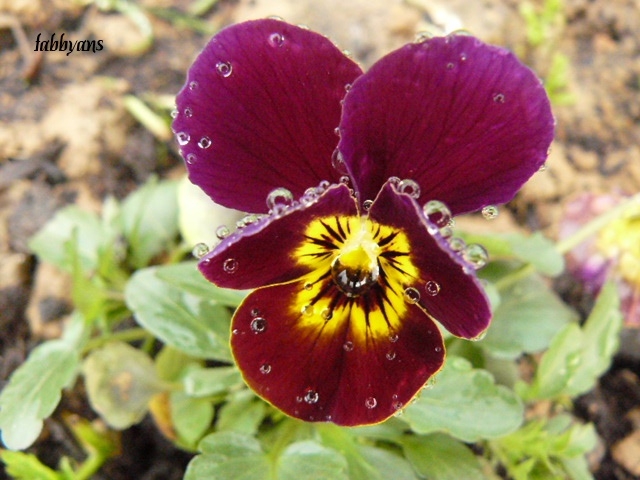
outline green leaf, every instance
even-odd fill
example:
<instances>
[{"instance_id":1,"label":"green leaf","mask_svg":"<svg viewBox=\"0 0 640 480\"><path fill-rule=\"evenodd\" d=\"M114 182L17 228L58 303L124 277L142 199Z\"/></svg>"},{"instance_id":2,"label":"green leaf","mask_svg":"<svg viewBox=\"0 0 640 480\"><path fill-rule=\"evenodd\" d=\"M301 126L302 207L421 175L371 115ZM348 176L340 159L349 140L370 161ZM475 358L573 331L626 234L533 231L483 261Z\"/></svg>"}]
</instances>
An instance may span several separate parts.
<instances>
[{"instance_id":1,"label":"green leaf","mask_svg":"<svg viewBox=\"0 0 640 480\"><path fill-rule=\"evenodd\" d=\"M197 268L197 262L193 262L189 261L176 264L158 267L156 274L159 278L168 284L173 286L190 294L210 300L229 307L236 308L246 296L247 292L220 288L207 281Z\"/></svg>"},{"instance_id":2,"label":"green leaf","mask_svg":"<svg viewBox=\"0 0 640 480\"><path fill-rule=\"evenodd\" d=\"M185 473L184 480L271 480L271 462L263 452L258 441L251 436L235 432L223 432L209 435L202 440L199 445L202 454L195 457L189 464Z\"/></svg>"},{"instance_id":3,"label":"green leaf","mask_svg":"<svg viewBox=\"0 0 640 480\"><path fill-rule=\"evenodd\" d=\"M231 387L242 384L242 378L239 371L236 367L218 367L214 368L200 368L194 369L188 372L183 379L183 382L186 394L193 397L201 397L214 395L228 391Z\"/></svg>"},{"instance_id":4,"label":"green leaf","mask_svg":"<svg viewBox=\"0 0 640 480\"><path fill-rule=\"evenodd\" d=\"M133 311L137 322L165 343L194 357L207 358L231 362L231 355L228 342L231 315L227 308L185 292L156 276L157 266L137 271L128 283L125 290L125 299L128 307Z\"/></svg>"},{"instance_id":5,"label":"green leaf","mask_svg":"<svg viewBox=\"0 0 640 480\"><path fill-rule=\"evenodd\" d=\"M138 269L148 265L153 257L169 249L178 235L177 181L159 181L152 179L126 198L121 207L119 221L124 235L129 245L129 261L134 268Z\"/></svg>"},{"instance_id":6,"label":"green leaf","mask_svg":"<svg viewBox=\"0 0 640 480\"><path fill-rule=\"evenodd\" d=\"M173 392L170 396L170 407L172 422L181 440L185 442L189 447L195 446L205 432L210 428L214 415L214 409L212 404L209 400L203 399L197 399L190 397L183 392Z\"/></svg>"},{"instance_id":7,"label":"green leaf","mask_svg":"<svg viewBox=\"0 0 640 480\"><path fill-rule=\"evenodd\" d=\"M501 293L501 301L495 312L490 326L485 337L479 344L485 350L497 358L515 359L523 353L535 353L548 348L553 337L568 323L577 319L577 315L562 302L554 292L550 290L543 280L537 276L530 276L510 286Z\"/></svg>"},{"instance_id":8,"label":"green leaf","mask_svg":"<svg viewBox=\"0 0 640 480\"><path fill-rule=\"evenodd\" d=\"M516 385L516 390L524 400L549 399L562 395L576 396L592 388L596 380L609 366L613 355L617 349L619 334L622 324L622 316L619 310L619 301L615 285L607 282L601 291L593 310L582 328L573 323L566 326L553 340L547 352L543 355L531 385L521 382Z\"/></svg>"},{"instance_id":9,"label":"green leaf","mask_svg":"<svg viewBox=\"0 0 640 480\"><path fill-rule=\"evenodd\" d=\"M71 385L75 380L79 366L79 353L77 347L73 342L62 339L45 342L34 349L25 362L14 372L9 381L0 394L0 428L3 442L8 448L16 450L27 448L38 438L43 426L43 420L51 414L60 401L62 389Z\"/></svg>"},{"instance_id":10,"label":"green leaf","mask_svg":"<svg viewBox=\"0 0 640 480\"><path fill-rule=\"evenodd\" d=\"M523 418L523 405L515 394L505 387L497 385L489 372L479 369L473 369L470 363L464 359L450 356L447 361L434 386L429 390L423 390L420 396L404 412L403 418L416 433L426 434L434 432L446 432L459 439L468 442L499 437L517 429Z\"/></svg>"},{"instance_id":11,"label":"green leaf","mask_svg":"<svg viewBox=\"0 0 640 480\"><path fill-rule=\"evenodd\" d=\"M154 363L147 354L125 343L113 342L93 351L84 361L83 370L89 400L95 411L99 413L110 426L117 429L124 429L139 422L147 412L149 401L153 395L163 390L161 383L157 376Z\"/></svg>"},{"instance_id":12,"label":"green leaf","mask_svg":"<svg viewBox=\"0 0 640 480\"><path fill-rule=\"evenodd\" d=\"M347 462L337 451L327 448L311 440L306 440L289 445L285 450L279 460L277 466L278 473L276 478L279 480L299 480L302 472L305 479L315 479L322 480L326 479L339 480L349 480L347 473Z\"/></svg>"},{"instance_id":13,"label":"green leaf","mask_svg":"<svg viewBox=\"0 0 640 480\"><path fill-rule=\"evenodd\" d=\"M73 265L72 259L68 256L67 242L71 241L75 231L78 240L76 245L78 258L82 269L86 272L96 269L98 264L99 253L103 245L111 241L106 234L104 227L97 215L83 210L75 206L70 206L58 211L50 221L29 240L29 248L42 260L52 264L65 271L70 272Z\"/></svg>"},{"instance_id":14,"label":"green leaf","mask_svg":"<svg viewBox=\"0 0 640 480\"><path fill-rule=\"evenodd\" d=\"M216 426L219 431L232 431L241 432L247 434L255 434L266 414L266 405L263 401L258 399L253 393L247 390L242 390L229 398L226 404L221 407L219 411L219 417L217 421Z\"/></svg>"},{"instance_id":15,"label":"green leaf","mask_svg":"<svg viewBox=\"0 0 640 480\"><path fill-rule=\"evenodd\" d=\"M45 465L43 465L35 455L21 452L16 452L5 450L0 452L0 457L6 466L6 473L16 480L61 480L62 478L58 473Z\"/></svg>"},{"instance_id":16,"label":"green leaf","mask_svg":"<svg viewBox=\"0 0 640 480\"><path fill-rule=\"evenodd\" d=\"M376 476L361 479L364 480L372 480L379 478L382 480L392 479L397 480L418 480L411 465L407 460L396 454L384 449L367 446L362 446L360 449L363 459L371 465L376 473ZM356 480L350 474L350 480Z\"/></svg>"},{"instance_id":17,"label":"green leaf","mask_svg":"<svg viewBox=\"0 0 640 480\"><path fill-rule=\"evenodd\" d=\"M414 468L422 477L431 480L485 480L480 463L471 450L462 443L445 434L436 433L426 436L405 436L401 441L405 455Z\"/></svg>"}]
</instances>

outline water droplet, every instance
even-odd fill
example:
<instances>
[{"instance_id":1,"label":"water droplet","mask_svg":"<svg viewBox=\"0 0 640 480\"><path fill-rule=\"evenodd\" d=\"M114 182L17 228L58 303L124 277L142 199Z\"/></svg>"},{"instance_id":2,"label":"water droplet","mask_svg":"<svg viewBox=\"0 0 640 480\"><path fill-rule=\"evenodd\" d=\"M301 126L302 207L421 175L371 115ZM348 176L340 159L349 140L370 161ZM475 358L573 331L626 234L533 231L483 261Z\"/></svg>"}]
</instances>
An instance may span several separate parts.
<instances>
[{"instance_id":1,"label":"water droplet","mask_svg":"<svg viewBox=\"0 0 640 480\"><path fill-rule=\"evenodd\" d=\"M449 70L451 70L455 67L454 63L450 62L448 64L447 62L446 68Z\"/></svg>"},{"instance_id":2,"label":"water droplet","mask_svg":"<svg viewBox=\"0 0 640 480\"><path fill-rule=\"evenodd\" d=\"M367 292L375 284L377 284L380 273L379 265L377 263L368 265L364 268L353 268L348 262L344 263L343 255L339 255L331 262L331 273L333 281L340 291L351 298L359 296Z\"/></svg>"},{"instance_id":3,"label":"water droplet","mask_svg":"<svg viewBox=\"0 0 640 480\"><path fill-rule=\"evenodd\" d=\"M189 143L190 139L190 135L184 132L178 132L176 135L177 140L179 144L179 145L183 146Z\"/></svg>"},{"instance_id":4,"label":"water droplet","mask_svg":"<svg viewBox=\"0 0 640 480\"><path fill-rule=\"evenodd\" d=\"M223 263L223 268L224 272L231 274L236 272L238 268L238 262L236 259L232 258L227 258Z\"/></svg>"},{"instance_id":5,"label":"water droplet","mask_svg":"<svg viewBox=\"0 0 640 480\"><path fill-rule=\"evenodd\" d=\"M461 53L459 57L462 62L466 61L467 59L468 58L466 53Z\"/></svg>"},{"instance_id":6,"label":"water droplet","mask_svg":"<svg viewBox=\"0 0 640 480\"><path fill-rule=\"evenodd\" d=\"M370 200L365 200L363 203L363 209L366 211L368 211L371 207L373 204L373 200L372 200L368 199Z\"/></svg>"},{"instance_id":7,"label":"water droplet","mask_svg":"<svg viewBox=\"0 0 640 480\"><path fill-rule=\"evenodd\" d=\"M229 62L220 61L216 63L216 70L219 75L225 78L230 76L232 73L232 66L230 62Z\"/></svg>"},{"instance_id":8,"label":"water droplet","mask_svg":"<svg viewBox=\"0 0 640 480\"><path fill-rule=\"evenodd\" d=\"M539 167L538 172L543 172L547 170L547 165L548 164L544 163Z\"/></svg>"},{"instance_id":9,"label":"water droplet","mask_svg":"<svg viewBox=\"0 0 640 480\"><path fill-rule=\"evenodd\" d=\"M395 359L396 357L396 353L394 351L390 351L385 354L386 358L391 361Z\"/></svg>"},{"instance_id":10,"label":"water droplet","mask_svg":"<svg viewBox=\"0 0 640 480\"><path fill-rule=\"evenodd\" d=\"M476 342L474 341L479 341L483 340L486 336L487 332L487 330L485 330L475 337L474 337L469 340Z\"/></svg>"},{"instance_id":11,"label":"water droplet","mask_svg":"<svg viewBox=\"0 0 640 480\"><path fill-rule=\"evenodd\" d=\"M283 35L279 33L272 33L269 37L269 41L272 46L277 47L281 47L284 43L285 40Z\"/></svg>"},{"instance_id":12,"label":"water droplet","mask_svg":"<svg viewBox=\"0 0 640 480\"><path fill-rule=\"evenodd\" d=\"M344 175L348 174L344 159L340 151L336 148L333 153L331 158L333 168L340 173Z\"/></svg>"},{"instance_id":13,"label":"water droplet","mask_svg":"<svg viewBox=\"0 0 640 480\"><path fill-rule=\"evenodd\" d=\"M256 334L261 333L265 331L267 327L267 322L265 318L263 317L256 317L251 321L250 326L251 330Z\"/></svg>"},{"instance_id":14,"label":"water droplet","mask_svg":"<svg viewBox=\"0 0 640 480\"><path fill-rule=\"evenodd\" d=\"M348 175L344 175L340 177L339 182L348 186L350 183L350 178Z\"/></svg>"},{"instance_id":15,"label":"water droplet","mask_svg":"<svg viewBox=\"0 0 640 480\"><path fill-rule=\"evenodd\" d=\"M195 154L191 153L186 156L186 163L190 165L194 164L197 160L197 158Z\"/></svg>"},{"instance_id":16,"label":"water droplet","mask_svg":"<svg viewBox=\"0 0 640 480\"><path fill-rule=\"evenodd\" d=\"M398 188L399 185L401 181L400 177L392 176L388 178L389 185L390 184L395 187Z\"/></svg>"},{"instance_id":17,"label":"water droplet","mask_svg":"<svg viewBox=\"0 0 640 480\"><path fill-rule=\"evenodd\" d=\"M314 306L310 304L306 304L308 305L304 305L301 310L301 313L306 316L312 316L314 313Z\"/></svg>"},{"instance_id":18,"label":"water droplet","mask_svg":"<svg viewBox=\"0 0 640 480\"><path fill-rule=\"evenodd\" d=\"M330 321L333 316L333 311L329 308L324 308L321 312L321 317L326 321Z\"/></svg>"},{"instance_id":19,"label":"water droplet","mask_svg":"<svg viewBox=\"0 0 640 480\"><path fill-rule=\"evenodd\" d=\"M354 346L353 342L349 341L346 341L343 345L343 349L348 352L349 352L353 351L354 347Z\"/></svg>"},{"instance_id":20,"label":"water droplet","mask_svg":"<svg viewBox=\"0 0 640 480\"><path fill-rule=\"evenodd\" d=\"M415 199L420 198L420 188L418 184L413 180L409 179L405 179L400 181L397 188L400 193L404 193Z\"/></svg>"},{"instance_id":21,"label":"water droplet","mask_svg":"<svg viewBox=\"0 0 640 480\"><path fill-rule=\"evenodd\" d=\"M252 317L257 317L261 315L260 310L256 308L253 308L250 313Z\"/></svg>"},{"instance_id":22,"label":"water droplet","mask_svg":"<svg viewBox=\"0 0 640 480\"><path fill-rule=\"evenodd\" d=\"M184 115L187 117L191 117L193 116L193 112L191 108L190 107L186 107L184 110Z\"/></svg>"},{"instance_id":23,"label":"water droplet","mask_svg":"<svg viewBox=\"0 0 640 480\"><path fill-rule=\"evenodd\" d=\"M461 238L457 237L453 237L448 240L450 248L454 251L457 252L463 251L466 246L466 243Z\"/></svg>"},{"instance_id":24,"label":"water droplet","mask_svg":"<svg viewBox=\"0 0 640 480\"><path fill-rule=\"evenodd\" d=\"M442 352L442 347L438 347L440 346L434 348L435 352L439 353Z\"/></svg>"},{"instance_id":25,"label":"water droplet","mask_svg":"<svg viewBox=\"0 0 640 480\"><path fill-rule=\"evenodd\" d=\"M315 391L311 389L308 389L305 394L304 397L304 401L308 404L314 404L318 402L319 398L319 394Z\"/></svg>"},{"instance_id":26,"label":"water droplet","mask_svg":"<svg viewBox=\"0 0 640 480\"><path fill-rule=\"evenodd\" d=\"M483 268L481 267L485 266L488 260L488 253L482 245L478 244L469 244L464 248L463 253L463 258L468 262L476 269Z\"/></svg>"},{"instance_id":27,"label":"water droplet","mask_svg":"<svg viewBox=\"0 0 640 480\"><path fill-rule=\"evenodd\" d=\"M339 127L335 127L337 128L334 128L334 132L336 136L340 137L341 136L341 132Z\"/></svg>"},{"instance_id":28,"label":"water droplet","mask_svg":"<svg viewBox=\"0 0 640 480\"><path fill-rule=\"evenodd\" d=\"M505 103L505 95L501 93L496 93L498 94L494 94L493 98L493 102L502 104Z\"/></svg>"},{"instance_id":29,"label":"water droplet","mask_svg":"<svg viewBox=\"0 0 640 480\"><path fill-rule=\"evenodd\" d=\"M175 107L171 112L170 114L172 118L176 119L179 113L179 111Z\"/></svg>"},{"instance_id":30,"label":"water droplet","mask_svg":"<svg viewBox=\"0 0 640 480\"><path fill-rule=\"evenodd\" d=\"M413 304L417 304L420 300L420 293L416 288L412 287L409 287L404 290L404 300L408 303Z\"/></svg>"},{"instance_id":31,"label":"water droplet","mask_svg":"<svg viewBox=\"0 0 640 480\"><path fill-rule=\"evenodd\" d=\"M346 86L344 87L346 92L349 92L351 90L352 86L352 84L348 83L344 85Z\"/></svg>"},{"instance_id":32,"label":"water droplet","mask_svg":"<svg viewBox=\"0 0 640 480\"><path fill-rule=\"evenodd\" d=\"M204 136L199 140L198 145L201 149L206 149L210 147L212 143L212 142L208 137Z\"/></svg>"},{"instance_id":33,"label":"water droplet","mask_svg":"<svg viewBox=\"0 0 640 480\"><path fill-rule=\"evenodd\" d=\"M229 236L230 232L229 228L225 225L222 225L218 226L215 233L217 238L221 240L222 240Z\"/></svg>"},{"instance_id":34,"label":"water droplet","mask_svg":"<svg viewBox=\"0 0 640 480\"><path fill-rule=\"evenodd\" d=\"M399 411L403 408L404 404L396 399L392 401L392 407L395 411L396 409L396 413L400 413ZM397 396L396 397L397 399Z\"/></svg>"},{"instance_id":35,"label":"water droplet","mask_svg":"<svg viewBox=\"0 0 640 480\"><path fill-rule=\"evenodd\" d=\"M194 91L198 86L199 85L197 81L191 81L188 86L189 90Z\"/></svg>"},{"instance_id":36,"label":"water droplet","mask_svg":"<svg viewBox=\"0 0 640 480\"><path fill-rule=\"evenodd\" d=\"M421 31L416 34L416 35L414 39L414 43L423 43L427 41L432 38L434 38L432 34L426 31Z\"/></svg>"},{"instance_id":37,"label":"water droplet","mask_svg":"<svg viewBox=\"0 0 640 480\"><path fill-rule=\"evenodd\" d=\"M373 397L369 397L365 400L365 404L366 408L371 409L375 408L377 405L377 400Z\"/></svg>"},{"instance_id":38,"label":"water droplet","mask_svg":"<svg viewBox=\"0 0 640 480\"><path fill-rule=\"evenodd\" d=\"M306 282L303 286L304 289L308 291L310 291L313 287L313 283L309 282Z\"/></svg>"},{"instance_id":39,"label":"water droplet","mask_svg":"<svg viewBox=\"0 0 640 480\"><path fill-rule=\"evenodd\" d=\"M271 191L268 195L266 201L267 207L271 210L278 210L279 208L286 207L290 206L293 200L293 194L287 189L280 187Z\"/></svg>"},{"instance_id":40,"label":"water droplet","mask_svg":"<svg viewBox=\"0 0 640 480\"><path fill-rule=\"evenodd\" d=\"M426 282L425 287L425 291L431 296L437 296L440 291L440 286L436 281L430 280Z\"/></svg>"},{"instance_id":41,"label":"water droplet","mask_svg":"<svg viewBox=\"0 0 640 480\"><path fill-rule=\"evenodd\" d=\"M259 369L260 373L265 374L265 375L270 373L272 369L271 365L267 363L263 364L262 364Z\"/></svg>"},{"instance_id":42,"label":"water droplet","mask_svg":"<svg viewBox=\"0 0 640 480\"><path fill-rule=\"evenodd\" d=\"M482 208L482 214L485 219L491 220L497 218L499 214L499 211L497 207L493 205L489 205Z\"/></svg>"},{"instance_id":43,"label":"water droplet","mask_svg":"<svg viewBox=\"0 0 640 480\"><path fill-rule=\"evenodd\" d=\"M347 49L343 49L345 50L342 50L343 55L344 55L349 58L351 58L353 57L352 52Z\"/></svg>"},{"instance_id":44,"label":"water droplet","mask_svg":"<svg viewBox=\"0 0 640 480\"><path fill-rule=\"evenodd\" d=\"M393 332L388 338L391 343L395 343L397 342L399 338L398 334L394 333Z\"/></svg>"},{"instance_id":45,"label":"water droplet","mask_svg":"<svg viewBox=\"0 0 640 480\"><path fill-rule=\"evenodd\" d=\"M232 331L232 335L237 335L241 332L236 328L235 327Z\"/></svg>"},{"instance_id":46,"label":"water droplet","mask_svg":"<svg viewBox=\"0 0 640 480\"><path fill-rule=\"evenodd\" d=\"M440 201L436 200L432 200L423 205L423 212L429 221L438 227L439 229L448 226L452 218L451 212L447 205Z\"/></svg>"},{"instance_id":47,"label":"water droplet","mask_svg":"<svg viewBox=\"0 0 640 480\"><path fill-rule=\"evenodd\" d=\"M209 246L204 243L198 243L193 247L192 254L195 258L199 259L205 256L210 251Z\"/></svg>"}]
</instances>

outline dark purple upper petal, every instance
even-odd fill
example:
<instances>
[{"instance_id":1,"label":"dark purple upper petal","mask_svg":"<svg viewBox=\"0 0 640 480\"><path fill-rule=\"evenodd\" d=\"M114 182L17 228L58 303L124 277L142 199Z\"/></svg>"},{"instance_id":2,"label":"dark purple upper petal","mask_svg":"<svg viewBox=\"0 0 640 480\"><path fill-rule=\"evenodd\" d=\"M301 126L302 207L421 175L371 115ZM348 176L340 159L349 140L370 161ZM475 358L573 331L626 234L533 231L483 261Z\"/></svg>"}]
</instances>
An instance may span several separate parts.
<instances>
[{"instance_id":1,"label":"dark purple upper petal","mask_svg":"<svg viewBox=\"0 0 640 480\"><path fill-rule=\"evenodd\" d=\"M191 181L199 186L215 201L225 206L254 213L267 212L265 200L269 192L278 187L286 187L298 198L309 187L316 185L322 180L337 182L339 174L331 165L331 156L339 140L334 131L339 123L341 112L340 100L345 96L345 86L361 74L361 70L326 38L316 33L275 20L269 19L241 23L224 29L214 36L189 70L186 83L177 98L178 115L174 121L173 128L186 161Z\"/></svg>"},{"instance_id":2,"label":"dark purple upper petal","mask_svg":"<svg viewBox=\"0 0 640 480\"><path fill-rule=\"evenodd\" d=\"M332 216L355 215L357 211L355 202L351 196L348 188L344 184L331 187L316 200L306 205L300 203L275 216L268 217L237 231L199 261L199 269L208 280L221 287L240 289L249 289L294 280L308 272L308 268L301 265L295 255L295 250L304 240L305 229L314 218Z\"/></svg>"},{"instance_id":3,"label":"dark purple upper petal","mask_svg":"<svg viewBox=\"0 0 640 480\"><path fill-rule=\"evenodd\" d=\"M554 122L546 92L537 77L512 54L503 49L487 45L470 36L452 35L408 45L384 57L354 83L345 100L339 147L362 200L373 199L389 176L412 179L421 186L420 203L435 199L446 203L454 214L469 212L485 206L509 201L525 181L544 163L553 135Z\"/></svg>"},{"instance_id":4,"label":"dark purple upper petal","mask_svg":"<svg viewBox=\"0 0 640 480\"><path fill-rule=\"evenodd\" d=\"M491 317L489 302L471 266L466 264L449 246L446 240L439 233L429 234L430 225L414 199L405 194L398 194L388 182L378 196L370 209L370 217L377 222L393 227L405 234L410 242L410 262L417 267L419 274L416 278L406 280L405 288L413 289L411 295L424 310L454 335L465 338L475 338L485 331L489 324Z\"/></svg>"}]
</instances>

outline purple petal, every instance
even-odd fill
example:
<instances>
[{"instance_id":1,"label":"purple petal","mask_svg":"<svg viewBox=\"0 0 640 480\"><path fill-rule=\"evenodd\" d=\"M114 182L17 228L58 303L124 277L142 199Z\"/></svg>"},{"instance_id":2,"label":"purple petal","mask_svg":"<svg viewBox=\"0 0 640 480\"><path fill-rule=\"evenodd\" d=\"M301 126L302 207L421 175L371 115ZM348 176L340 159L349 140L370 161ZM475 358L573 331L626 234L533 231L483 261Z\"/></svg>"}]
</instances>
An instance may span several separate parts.
<instances>
[{"instance_id":1,"label":"purple petal","mask_svg":"<svg viewBox=\"0 0 640 480\"><path fill-rule=\"evenodd\" d=\"M488 300L472 268L451 249L445 239L438 233L430 234L429 230L435 228L425 218L416 202L409 195L397 193L389 182L382 190L370 209L370 216L373 220L402 232L407 236L410 247L410 261L417 269L419 273L416 277L408 280L405 285L405 293L425 310L427 314L440 323L452 334L465 338L475 338L485 331L489 324L491 313Z\"/></svg>"},{"instance_id":2,"label":"purple petal","mask_svg":"<svg viewBox=\"0 0 640 480\"><path fill-rule=\"evenodd\" d=\"M451 35L404 47L384 57L354 83L345 100L339 147L362 200L373 198L387 179L392 176L416 181L421 186L420 203L435 199L446 203L454 214L474 211L485 206L509 201L525 181L544 163L553 135L554 120L544 88L531 70L521 64L513 54L468 36Z\"/></svg>"},{"instance_id":3,"label":"purple petal","mask_svg":"<svg viewBox=\"0 0 640 480\"><path fill-rule=\"evenodd\" d=\"M270 191L283 186L299 196L309 187L325 180L337 183L339 173L332 168L331 157L338 140L334 130L338 126L341 113L340 101L345 94L345 86L361 74L361 69L322 35L275 20L269 19L242 23L224 29L211 40L189 70L186 83L177 98L178 115L172 125L187 164L191 181L201 187L213 200L222 205L253 213L266 212L265 200Z\"/></svg>"},{"instance_id":4,"label":"purple petal","mask_svg":"<svg viewBox=\"0 0 640 480\"><path fill-rule=\"evenodd\" d=\"M294 280L309 272L309 267L298 262L294 255L297 248L304 243L306 227L316 218L334 216L353 215L357 213L356 206L348 188L344 184L328 188L319 198L304 197L303 201L280 212L264 218L235 232L199 262L199 269L208 280L221 287L240 289L249 289Z\"/></svg>"}]
</instances>

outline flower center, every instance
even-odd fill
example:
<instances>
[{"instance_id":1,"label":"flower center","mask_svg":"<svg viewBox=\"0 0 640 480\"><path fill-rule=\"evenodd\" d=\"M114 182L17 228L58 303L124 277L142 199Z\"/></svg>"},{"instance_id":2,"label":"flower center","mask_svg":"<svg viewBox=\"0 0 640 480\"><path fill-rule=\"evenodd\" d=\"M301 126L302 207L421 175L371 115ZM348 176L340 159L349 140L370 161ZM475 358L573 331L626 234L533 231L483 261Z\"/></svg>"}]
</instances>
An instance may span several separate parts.
<instances>
[{"instance_id":1,"label":"flower center","mask_svg":"<svg viewBox=\"0 0 640 480\"><path fill-rule=\"evenodd\" d=\"M367 231L362 230L361 234L351 241L347 243L341 251L334 259L331 264L331 275L336 286L348 297L356 297L365 293L377 282L380 274L380 270L377 259L380 248L371 238Z\"/></svg>"}]
</instances>

